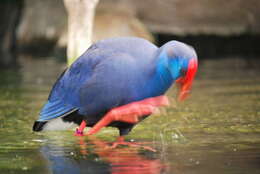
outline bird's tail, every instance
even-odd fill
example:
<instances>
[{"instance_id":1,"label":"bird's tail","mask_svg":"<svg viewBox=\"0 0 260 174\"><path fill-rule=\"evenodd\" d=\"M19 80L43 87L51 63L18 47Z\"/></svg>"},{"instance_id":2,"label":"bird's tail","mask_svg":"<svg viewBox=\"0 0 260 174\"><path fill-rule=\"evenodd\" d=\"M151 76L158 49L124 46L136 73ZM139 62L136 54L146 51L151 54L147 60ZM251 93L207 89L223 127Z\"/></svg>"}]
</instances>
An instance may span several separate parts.
<instances>
[{"instance_id":1,"label":"bird's tail","mask_svg":"<svg viewBox=\"0 0 260 174\"><path fill-rule=\"evenodd\" d=\"M40 131L44 130L44 129L50 122L58 124L57 123L64 120L58 117L63 117L77 110L78 109L74 107L66 104L58 100L56 101L51 101L53 102L48 101L44 106L41 111L39 115L39 119L36 121L35 122L33 126L33 131Z\"/></svg>"},{"instance_id":2,"label":"bird's tail","mask_svg":"<svg viewBox=\"0 0 260 174\"><path fill-rule=\"evenodd\" d=\"M44 126L47 122L48 121L35 121L33 127L33 131L38 131L36 132L41 131L42 131Z\"/></svg>"}]
</instances>

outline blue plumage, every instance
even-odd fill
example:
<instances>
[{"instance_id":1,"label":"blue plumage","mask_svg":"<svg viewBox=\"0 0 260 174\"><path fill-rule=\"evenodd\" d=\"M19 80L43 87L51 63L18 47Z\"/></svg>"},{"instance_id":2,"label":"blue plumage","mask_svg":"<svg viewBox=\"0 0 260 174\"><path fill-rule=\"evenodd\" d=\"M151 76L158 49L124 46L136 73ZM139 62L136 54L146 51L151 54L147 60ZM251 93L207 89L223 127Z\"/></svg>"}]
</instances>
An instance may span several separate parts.
<instances>
[{"instance_id":1,"label":"blue plumage","mask_svg":"<svg viewBox=\"0 0 260 174\"><path fill-rule=\"evenodd\" d=\"M193 58L197 59L195 51L185 44L175 41L170 42L159 48L153 44L143 39L137 38L126 37L124 38L114 38L101 41L94 44L67 69L56 82L52 90L47 102L40 113L39 121L47 121L67 114L77 110L77 113L84 116L88 123L94 124L107 112L111 109L134 101L138 101L146 98L158 96L164 94L174 81L182 75L180 71L187 69L188 61Z\"/></svg>"}]
</instances>

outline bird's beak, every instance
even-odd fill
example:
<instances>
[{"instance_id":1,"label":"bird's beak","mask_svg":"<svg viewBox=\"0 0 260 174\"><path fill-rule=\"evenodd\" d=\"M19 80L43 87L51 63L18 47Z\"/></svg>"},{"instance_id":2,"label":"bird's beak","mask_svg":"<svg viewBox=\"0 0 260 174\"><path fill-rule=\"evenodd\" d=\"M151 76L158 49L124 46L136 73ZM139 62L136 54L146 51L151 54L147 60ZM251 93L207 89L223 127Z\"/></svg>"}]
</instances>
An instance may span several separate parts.
<instances>
[{"instance_id":1,"label":"bird's beak","mask_svg":"<svg viewBox=\"0 0 260 174\"><path fill-rule=\"evenodd\" d=\"M180 88L179 92L178 101L182 101L185 100L190 92L192 85L193 80L197 71L198 64L196 59L191 59L188 65L188 69L186 74L185 77L182 77L176 80L177 83L180 84Z\"/></svg>"}]
</instances>

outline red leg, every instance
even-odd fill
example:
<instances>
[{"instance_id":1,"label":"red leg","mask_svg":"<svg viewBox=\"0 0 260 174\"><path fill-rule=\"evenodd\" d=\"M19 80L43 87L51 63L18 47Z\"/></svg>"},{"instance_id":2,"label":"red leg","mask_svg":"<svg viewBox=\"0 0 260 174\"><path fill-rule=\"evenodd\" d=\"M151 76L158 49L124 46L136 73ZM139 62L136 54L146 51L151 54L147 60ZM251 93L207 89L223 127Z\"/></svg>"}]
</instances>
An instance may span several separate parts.
<instances>
[{"instance_id":1,"label":"red leg","mask_svg":"<svg viewBox=\"0 0 260 174\"><path fill-rule=\"evenodd\" d=\"M80 153L83 155L87 155L88 154L86 142L85 142L83 137L81 136L77 138L79 138L78 141L79 139L78 143L80 148Z\"/></svg>"},{"instance_id":2,"label":"red leg","mask_svg":"<svg viewBox=\"0 0 260 174\"><path fill-rule=\"evenodd\" d=\"M85 127L86 127L86 122L87 121L83 120L80 125L78 129L77 127L75 134L73 135L78 136L83 136L83 132Z\"/></svg>"},{"instance_id":3,"label":"red leg","mask_svg":"<svg viewBox=\"0 0 260 174\"><path fill-rule=\"evenodd\" d=\"M86 134L89 135L96 133L102 128L110 124L111 122L116 121L120 121L134 124L138 122L139 121L139 117L152 114L157 108L157 107L169 105L169 102L166 96L160 96L156 97L145 99L141 101L133 102L126 105L115 108L110 111Z\"/></svg>"}]
</instances>

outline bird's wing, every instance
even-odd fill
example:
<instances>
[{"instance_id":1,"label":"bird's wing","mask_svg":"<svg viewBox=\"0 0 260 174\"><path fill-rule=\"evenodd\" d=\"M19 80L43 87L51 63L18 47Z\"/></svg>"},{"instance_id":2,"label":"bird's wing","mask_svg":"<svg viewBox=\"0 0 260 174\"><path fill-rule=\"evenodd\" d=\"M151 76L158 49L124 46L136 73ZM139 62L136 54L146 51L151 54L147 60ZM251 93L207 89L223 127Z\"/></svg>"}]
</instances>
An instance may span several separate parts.
<instances>
[{"instance_id":1,"label":"bird's wing","mask_svg":"<svg viewBox=\"0 0 260 174\"><path fill-rule=\"evenodd\" d=\"M71 67L63 72L58 79L54 85L49 96L48 100L42 109L39 115L39 121L45 121L62 116L64 116L76 110L80 107L80 102L79 91L81 87L93 74L95 67L104 57L104 55L109 54L109 51L104 50L100 50L94 45L88 49L75 63L71 65Z\"/></svg>"},{"instance_id":2,"label":"bird's wing","mask_svg":"<svg viewBox=\"0 0 260 174\"><path fill-rule=\"evenodd\" d=\"M143 78L142 70L139 68L138 61L130 55L123 53L116 53L112 54L97 65L94 70L92 75L82 86L80 90L80 100L81 106L79 109L79 113L86 115L97 115L106 112L112 108L123 105L130 102L137 100L141 97L137 91L137 90L145 86Z\"/></svg>"}]
</instances>

